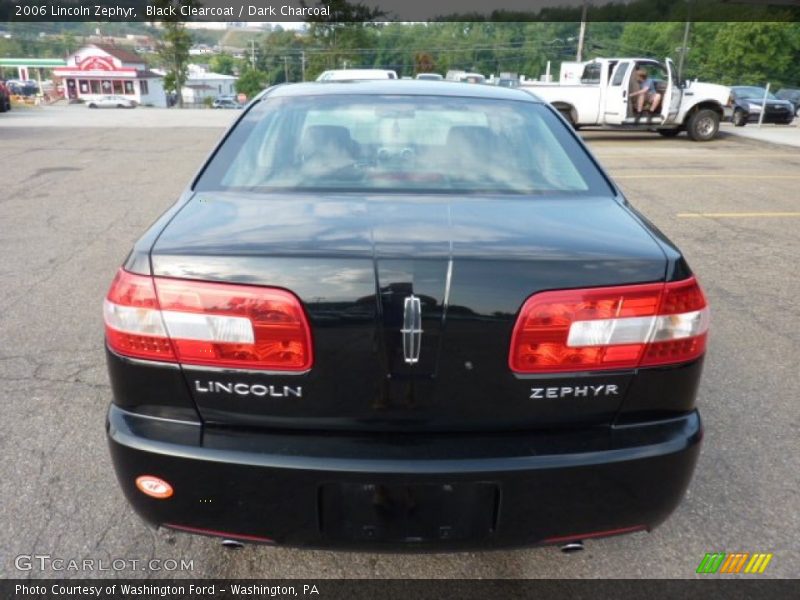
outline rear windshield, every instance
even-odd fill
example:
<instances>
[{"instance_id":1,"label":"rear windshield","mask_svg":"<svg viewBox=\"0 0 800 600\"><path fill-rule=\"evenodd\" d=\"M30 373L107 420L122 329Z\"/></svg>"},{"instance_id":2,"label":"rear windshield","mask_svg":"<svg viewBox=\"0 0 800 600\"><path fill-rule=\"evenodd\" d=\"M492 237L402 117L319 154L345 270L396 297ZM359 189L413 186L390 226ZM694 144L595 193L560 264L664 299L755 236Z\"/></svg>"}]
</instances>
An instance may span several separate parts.
<instances>
[{"instance_id":1,"label":"rear windshield","mask_svg":"<svg viewBox=\"0 0 800 600\"><path fill-rule=\"evenodd\" d=\"M609 194L609 185L563 122L546 107L530 102L435 96L325 95L266 99L252 108L230 135L197 182L197 190L256 191L283 190L316 190L460 193L532 193Z\"/></svg>"}]
</instances>

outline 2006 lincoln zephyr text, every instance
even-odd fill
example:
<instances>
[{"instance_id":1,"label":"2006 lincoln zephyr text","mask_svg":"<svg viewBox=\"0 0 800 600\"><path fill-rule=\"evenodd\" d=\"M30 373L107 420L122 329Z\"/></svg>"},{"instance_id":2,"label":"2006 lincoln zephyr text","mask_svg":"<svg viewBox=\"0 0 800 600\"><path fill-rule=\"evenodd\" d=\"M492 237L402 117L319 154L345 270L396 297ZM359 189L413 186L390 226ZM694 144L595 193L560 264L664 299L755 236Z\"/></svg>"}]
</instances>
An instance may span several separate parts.
<instances>
[{"instance_id":1,"label":"2006 lincoln zephyr text","mask_svg":"<svg viewBox=\"0 0 800 600\"><path fill-rule=\"evenodd\" d=\"M456 83L389 81L298 84L272 88L250 103L180 199L139 240L112 282L104 306L108 363L114 396L106 425L119 484L138 514L154 525L232 540L334 548L441 550L564 543L654 528L678 505L691 477L703 432L694 403L706 345L708 310L704 295L678 249L629 205L566 122L548 105L522 91Z\"/></svg>"}]
</instances>

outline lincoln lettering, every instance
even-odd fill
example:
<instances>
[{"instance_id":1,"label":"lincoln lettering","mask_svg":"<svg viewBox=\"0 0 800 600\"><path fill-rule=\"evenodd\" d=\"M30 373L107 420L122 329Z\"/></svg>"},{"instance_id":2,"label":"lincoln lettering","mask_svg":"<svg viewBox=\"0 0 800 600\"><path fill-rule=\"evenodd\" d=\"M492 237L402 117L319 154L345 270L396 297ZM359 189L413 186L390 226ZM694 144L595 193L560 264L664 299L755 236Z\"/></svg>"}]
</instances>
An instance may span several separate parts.
<instances>
[{"instance_id":1,"label":"lincoln lettering","mask_svg":"<svg viewBox=\"0 0 800 600\"><path fill-rule=\"evenodd\" d=\"M571 387L567 386L561 387L551 387L531 388L531 399L549 399L572 398L584 398L604 396L618 395L618 385L585 385Z\"/></svg>"},{"instance_id":2,"label":"lincoln lettering","mask_svg":"<svg viewBox=\"0 0 800 600\"><path fill-rule=\"evenodd\" d=\"M129 7L98 5L89 6L79 5L72 6L50 5L50 16L62 18L67 17L76 18L74 17L87 18L92 16L106 18L136 18L135 8ZM44 7L39 7L39 11L37 14L44 16Z\"/></svg>"},{"instance_id":3,"label":"lincoln lettering","mask_svg":"<svg viewBox=\"0 0 800 600\"><path fill-rule=\"evenodd\" d=\"M233 395L246 396L269 397L276 398L287 397L302 398L302 386L280 386L256 384L236 383L231 382L227 383L215 381L205 381L195 380L195 390L199 393L224 393Z\"/></svg>"}]
</instances>

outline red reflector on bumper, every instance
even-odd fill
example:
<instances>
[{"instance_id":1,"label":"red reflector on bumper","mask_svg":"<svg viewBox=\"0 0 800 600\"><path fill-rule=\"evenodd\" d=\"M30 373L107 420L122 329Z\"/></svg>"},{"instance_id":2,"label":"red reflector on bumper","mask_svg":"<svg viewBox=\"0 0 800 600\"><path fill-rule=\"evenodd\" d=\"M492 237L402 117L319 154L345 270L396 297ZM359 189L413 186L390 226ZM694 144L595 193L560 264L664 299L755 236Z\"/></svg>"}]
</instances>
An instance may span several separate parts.
<instances>
[{"instance_id":1,"label":"red reflector on bumper","mask_svg":"<svg viewBox=\"0 0 800 600\"><path fill-rule=\"evenodd\" d=\"M146 495L158 499L166 499L171 497L174 492L172 486L162 479L154 476L146 475L141 475L134 481L139 490Z\"/></svg>"},{"instance_id":2,"label":"red reflector on bumper","mask_svg":"<svg viewBox=\"0 0 800 600\"><path fill-rule=\"evenodd\" d=\"M577 541L596 538L607 537L640 531L646 531L648 528L644 525L638 525L634 526L580 534L561 536L552 537L544 539L544 543L559 543L573 541Z\"/></svg>"},{"instance_id":3,"label":"red reflector on bumper","mask_svg":"<svg viewBox=\"0 0 800 600\"><path fill-rule=\"evenodd\" d=\"M163 527L186 532L196 534L227 538L229 539L274 544L274 540L266 537L228 532L209 529L199 528L169 523L164 523Z\"/></svg>"}]
</instances>

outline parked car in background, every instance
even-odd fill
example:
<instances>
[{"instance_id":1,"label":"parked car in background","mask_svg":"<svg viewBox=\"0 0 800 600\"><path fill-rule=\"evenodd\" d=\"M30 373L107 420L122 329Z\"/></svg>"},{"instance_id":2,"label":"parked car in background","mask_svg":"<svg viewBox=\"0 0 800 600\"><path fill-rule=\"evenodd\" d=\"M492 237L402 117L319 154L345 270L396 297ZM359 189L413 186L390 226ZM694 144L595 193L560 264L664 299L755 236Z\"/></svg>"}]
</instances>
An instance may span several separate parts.
<instances>
[{"instance_id":1,"label":"parked car in background","mask_svg":"<svg viewBox=\"0 0 800 600\"><path fill-rule=\"evenodd\" d=\"M800 117L800 89L784 88L775 93L776 98L783 100L786 100L792 103L794 107L794 112L796 117Z\"/></svg>"},{"instance_id":2,"label":"parked car in background","mask_svg":"<svg viewBox=\"0 0 800 600\"><path fill-rule=\"evenodd\" d=\"M38 83L32 80L28 80L24 81L20 80L7 80L6 85L11 95L26 96L33 96L39 93L39 88Z\"/></svg>"},{"instance_id":3,"label":"parked car in background","mask_svg":"<svg viewBox=\"0 0 800 600\"><path fill-rule=\"evenodd\" d=\"M122 96L114 95L107 95L88 101L87 104L88 108L135 108L137 104L134 100L129 99Z\"/></svg>"},{"instance_id":4,"label":"parked car in background","mask_svg":"<svg viewBox=\"0 0 800 600\"><path fill-rule=\"evenodd\" d=\"M518 77L505 77L501 76L494 81L495 85L502 87L512 88L516 88L520 86L520 81Z\"/></svg>"},{"instance_id":5,"label":"parked car in background","mask_svg":"<svg viewBox=\"0 0 800 600\"><path fill-rule=\"evenodd\" d=\"M6 85L4 81L0 80L0 113L8 111L11 107L10 98L10 91Z\"/></svg>"},{"instance_id":6,"label":"parked car in background","mask_svg":"<svg viewBox=\"0 0 800 600\"><path fill-rule=\"evenodd\" d=\"M420 73L416 75L416 80L436 81L440 81L444 79L443 75L436 73Z\"/></svg>"},{"instance_id":7,"label":"parked car in background","mask_svg":"<svg viewBox=\"0 0 800 600\"><path fill-rule=\"evenodd\" d=\"M485 76L479 73L469 72L458 70L449 70L444 78L449 81L454 81L466 83L479 83L481 84L486 82Z\"/></svg>"},{"instance_id":8,"label":"parked car in background","mask_svg":"<svg viewBox=\"0 0 800 600\"><path fill-rule=\"evenodd\" d=\"M230 97L217 97L212 104L212 108L219 109L242 109L243 105L238 102L234 99Z\"/></svg>"},{"instance_id":9,"label":"parked car in background","mask_svg":"<svg viewBox=\"0 0 800 600\"><path fill-rule=\"evenodd\" d=\"M324 72L317 77L316 81L345 81L368 80L375 80L398 79L397 74L394 70L380 69L339 69L335 70L329 70Z\"/></svg>"},{"instance_id":10,"label":"parked car in background","mask_svg":"<svg viewBox=\"0 0 800 600\"><path fill-rule=\"evenodd\" d=\"M771 93L767 93L766 88L755 86L732 86L731 91L731 103L733 110L731 120L735 126L743 126L750 122L758 122L761 116L762 110L764 110L762 123L785 124L790 124L795 116L795 107L789 100L781 100ZM764 107L766 94L766 110Z\"/></svg>"}]
</instances>

